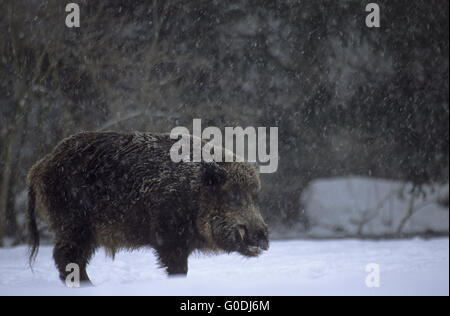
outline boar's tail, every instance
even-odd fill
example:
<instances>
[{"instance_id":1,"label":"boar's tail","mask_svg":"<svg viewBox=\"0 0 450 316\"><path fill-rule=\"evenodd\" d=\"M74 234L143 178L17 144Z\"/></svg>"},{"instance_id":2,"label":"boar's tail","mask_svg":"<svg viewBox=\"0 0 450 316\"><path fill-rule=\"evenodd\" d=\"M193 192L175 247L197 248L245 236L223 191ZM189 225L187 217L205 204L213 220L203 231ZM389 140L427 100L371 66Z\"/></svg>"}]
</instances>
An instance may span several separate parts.
<instances>
[{"instance_id":1,"label":"boar's tail","mask_svg":"<svg viewBox=\"0 0 450 316\"><path fill-rule=\"evenodd\" d=\"M37 227L35 213L35 209L36 199L35 192L32 186L29 186L28 191L28 207L27 218L29 241L30 250L29 259L30 268L35 260L39 249L40 239L39 232Z\"/></svg>"}]
</instances>

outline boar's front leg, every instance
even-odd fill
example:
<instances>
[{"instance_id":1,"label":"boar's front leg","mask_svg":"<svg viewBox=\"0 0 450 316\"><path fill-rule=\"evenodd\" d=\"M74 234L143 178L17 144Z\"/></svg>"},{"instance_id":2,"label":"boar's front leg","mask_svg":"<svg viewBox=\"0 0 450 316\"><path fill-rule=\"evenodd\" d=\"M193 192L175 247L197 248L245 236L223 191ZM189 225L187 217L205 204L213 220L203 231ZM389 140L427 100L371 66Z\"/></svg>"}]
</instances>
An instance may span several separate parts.
<instances>
[{"instance_id":1,"label":"boar's front leg","mask_svg":"<svg viewBox=\"0 0 450 316\"><path fill-rule=\"evenodd\" d=\"M159 258L160 265L165 268L169 276L178 275L187 275L188 269L188 258L189 254L188 250L184 247L166 247L157 249L157 253Z\"/></svg>"}]
</instances>

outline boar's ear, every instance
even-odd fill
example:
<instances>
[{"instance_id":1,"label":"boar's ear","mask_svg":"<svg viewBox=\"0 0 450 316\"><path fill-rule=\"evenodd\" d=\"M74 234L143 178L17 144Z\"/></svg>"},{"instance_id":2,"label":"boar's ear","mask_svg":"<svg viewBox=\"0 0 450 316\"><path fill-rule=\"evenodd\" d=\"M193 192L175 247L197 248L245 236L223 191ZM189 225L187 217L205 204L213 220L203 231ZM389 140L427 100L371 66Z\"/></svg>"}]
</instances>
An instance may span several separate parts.
<instances>
[{"instance_id":1,"label":"boar's ear","mask_svg":"<svg viewBox=\"0 0 450 316\"><path fill-rule=\"evenodd\" d=\"M201 165L202 180L205 186L220 186L224 184L226 182L228 178L228 174L226 170L217 163L215 162L202 162Z\"/></svg>"}]
</instances>

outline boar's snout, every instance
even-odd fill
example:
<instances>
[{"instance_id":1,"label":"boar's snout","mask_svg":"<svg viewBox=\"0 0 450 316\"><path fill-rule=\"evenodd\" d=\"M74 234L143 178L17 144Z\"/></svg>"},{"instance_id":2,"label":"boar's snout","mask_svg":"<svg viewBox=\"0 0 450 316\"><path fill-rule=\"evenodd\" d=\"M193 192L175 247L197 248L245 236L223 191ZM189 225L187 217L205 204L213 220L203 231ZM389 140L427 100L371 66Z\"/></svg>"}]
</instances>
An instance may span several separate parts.
<instances>
[{"instance_id":1,"label":"boar's snout","mask_svg":"<svg viewBox=\"0 0 450 316\"><path fill-rule=\"evenodd\" d=\"M269 249L268 230L265 225L255 226L242 225L238 225L236 229L236 233L239 246L238 252L246 256L252 257L257 256L262 252Z\"/></svg>"}]
</instances>

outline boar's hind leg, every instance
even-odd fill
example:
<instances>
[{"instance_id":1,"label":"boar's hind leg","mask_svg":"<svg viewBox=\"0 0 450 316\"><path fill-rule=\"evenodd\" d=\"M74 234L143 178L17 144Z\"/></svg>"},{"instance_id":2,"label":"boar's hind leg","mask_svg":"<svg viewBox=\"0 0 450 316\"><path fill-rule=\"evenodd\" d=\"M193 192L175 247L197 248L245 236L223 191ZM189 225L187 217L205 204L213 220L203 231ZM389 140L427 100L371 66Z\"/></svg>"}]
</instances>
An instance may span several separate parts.
<instances>
[{"instance_id":1,"label":"boar's hind leg","mask_svg":"<svg viewBox=\"0 0 450 316\"><path fill-rule=\"evenodd\" d=\"M77 235L76 237L70 238L58 238L57 234L53 255L57 267L59 271L60 278L64 283L67 277L74 271L66 267L74 263L78 265L80 274L80 282L85 285L90 285L92 284L87 274L86 269L88 263L95 251L95 246L91 241L91 239L84 236Z\"/></svg>"},{"instance_id":2,"label":"boar's hind leg","mask_svg":"<svg viewBox=\"0 0 450 316\"><path fill-rule=\"evenodd\" d=\"M159 258L159 260L161 267L165 267L168 275L186 275L188 271L188 260L189 252L185 249L181 247L180 248L176 247L171 247L163 249L157 249L157 253Z\"/></svg>"}]
</instances>

